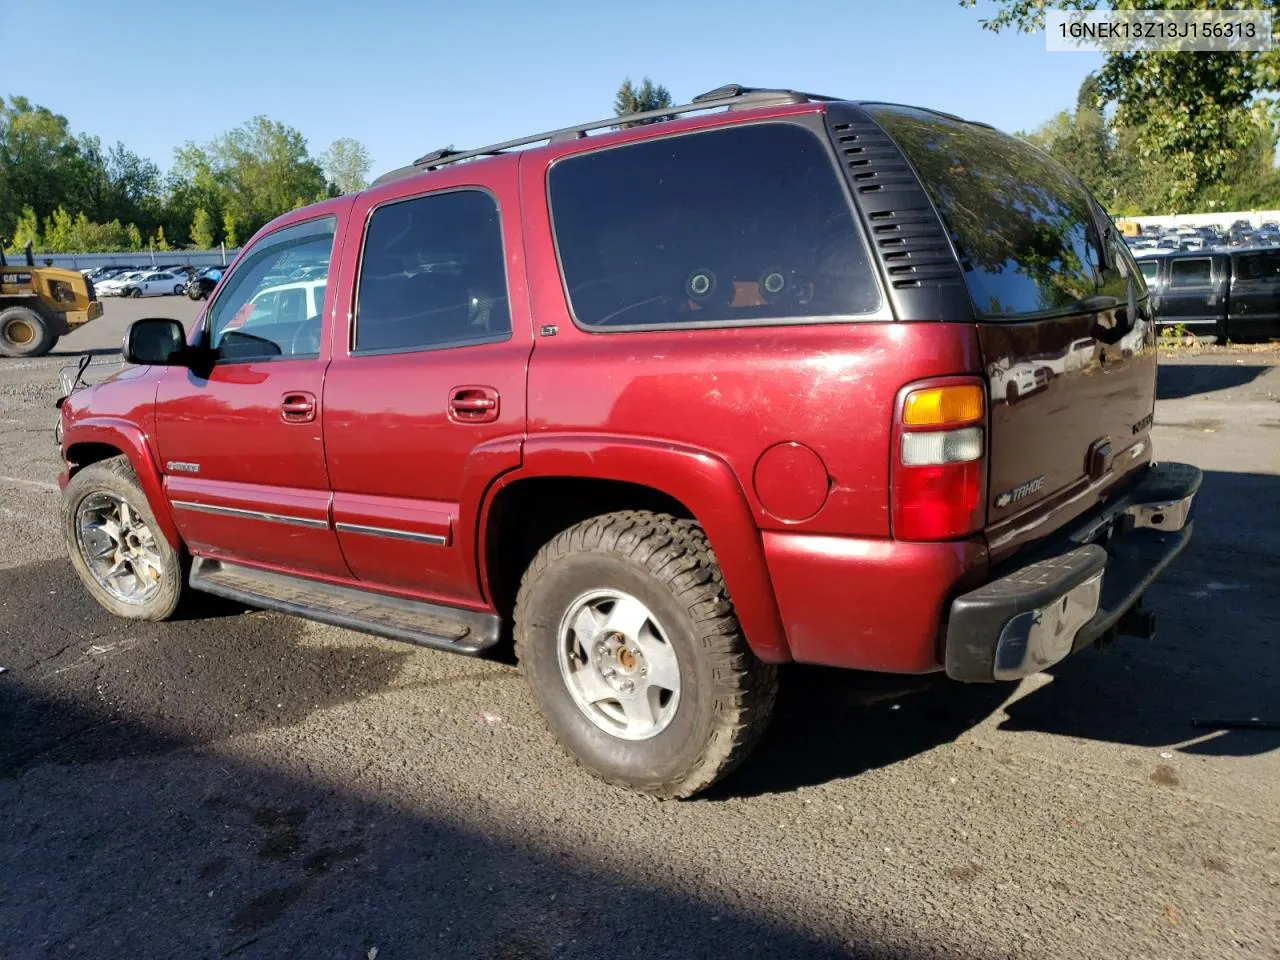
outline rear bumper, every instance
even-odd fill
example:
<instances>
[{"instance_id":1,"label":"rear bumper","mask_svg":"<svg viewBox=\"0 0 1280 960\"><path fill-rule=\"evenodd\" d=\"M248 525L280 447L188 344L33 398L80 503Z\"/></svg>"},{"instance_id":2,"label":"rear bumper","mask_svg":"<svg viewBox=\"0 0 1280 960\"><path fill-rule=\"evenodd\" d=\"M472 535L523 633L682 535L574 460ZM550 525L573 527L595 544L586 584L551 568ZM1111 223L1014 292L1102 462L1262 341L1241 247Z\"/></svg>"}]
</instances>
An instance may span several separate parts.
<instances>
[{"instance_id":1,"label":"rear bumper","mask_svg":"<svg viewBox=\"0 0 1280 960\"><path fill-rule=\"evenodd\" d=\"M979 588L958 596L951 604L945 640L945 670L953 679L970 682L1017 679L1040 671L1113 631L1151 633L1151 618L1137 609L1143 592L1189 542L1192 533L1191 512L1203 476L1195 466L1168 462L1152 466L1142 480L1122 496L1036 548L1031 556L1014 558L1014 569L992 571L996 578Z\"/></svg>"}]
</instances>

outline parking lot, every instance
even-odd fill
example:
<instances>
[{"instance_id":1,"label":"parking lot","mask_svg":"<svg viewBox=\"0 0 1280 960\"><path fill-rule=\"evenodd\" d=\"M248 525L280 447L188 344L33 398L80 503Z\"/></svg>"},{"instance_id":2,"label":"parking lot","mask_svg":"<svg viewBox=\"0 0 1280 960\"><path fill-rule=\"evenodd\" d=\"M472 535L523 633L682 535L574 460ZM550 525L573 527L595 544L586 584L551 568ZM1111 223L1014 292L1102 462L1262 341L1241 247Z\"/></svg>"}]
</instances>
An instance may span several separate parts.
<instances>
[{"instance_id":1,"label":"parking lot","mask_svg":"<svg viewBox=\"0 0 1280 960\"><path fill-rule=\"evenodd\" d=\"M208 604L195 619L145 626L111 618L84 593L65 559L58 524L58 456L52 432L59 371L84 350L109 364L128 321L147 315L193 320L201 306L182 297L106 301L106 314L38 361L0 360L0 663L1 957L403 957L799 957L1274 958L1280 955L1280 729L1242 729L1234 720L1280 720L1280 353L1209 353L1162 360L1154 434L1157 456L1198 464L1206 473L1192 545L1147 597L1158 617L1157 638L1088 651L1020 684L970 687L791 667L785 674L777 721L747 765L704 798L663 804L605 787L576 768L554 745L510 663L450 656L278 615Z\"/></svg>"}]
</instances>

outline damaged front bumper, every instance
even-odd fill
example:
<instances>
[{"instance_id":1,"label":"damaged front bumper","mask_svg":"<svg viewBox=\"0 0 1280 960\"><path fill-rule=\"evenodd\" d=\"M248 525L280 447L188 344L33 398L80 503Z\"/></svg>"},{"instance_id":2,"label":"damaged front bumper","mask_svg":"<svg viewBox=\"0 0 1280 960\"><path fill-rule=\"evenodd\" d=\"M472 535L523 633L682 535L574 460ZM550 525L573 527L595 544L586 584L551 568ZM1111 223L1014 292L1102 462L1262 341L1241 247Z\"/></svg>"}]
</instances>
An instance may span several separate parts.
<instances>
[{"instance_id":1,"label":"damaged front bumper","mask_svg":"<svg viewBox=\"0 0 1280 960\"><path fill-rule=\"evenodd\" d=\"M1199 468L1182 463L1154 464L1132 489L1036 549L1032 558L1016 558L1016 568L953 601L946 631L945 668L951 678L968 682L1011 680L1037 673L1112 632L1153 635L1153 617L1139 607L1142 593L1189 542L1192 532L1191 511L1203 477Z\"/></svg>"}]
</instances>

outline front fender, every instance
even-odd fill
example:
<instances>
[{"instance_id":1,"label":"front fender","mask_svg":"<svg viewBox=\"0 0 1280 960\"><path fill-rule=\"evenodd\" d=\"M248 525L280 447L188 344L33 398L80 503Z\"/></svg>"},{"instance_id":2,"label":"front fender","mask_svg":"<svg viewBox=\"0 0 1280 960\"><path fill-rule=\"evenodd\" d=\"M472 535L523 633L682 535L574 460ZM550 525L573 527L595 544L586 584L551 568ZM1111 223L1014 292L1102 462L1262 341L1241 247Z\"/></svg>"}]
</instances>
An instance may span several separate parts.
<instances>
[{"instance_id":1,"label":"front fender","mask_svg":"<svg viewBox=\"0 0 1280 960\"><path fill-rule=\"evenodd\" d=\"M164 492L162 475L145 434L137 425L126 420L108 417L85 417L64 426L63 447L66 466L59 480L60 487L65 488L70 479L80 467L73 462L76 445L109 446L119 450L128 458L161 532L175 550L181 550L182 542Z\"/></svg>"},{"instance_id":2,"label":"front fender","mask_svg":"<svg viewBox=\"0 0 1280 960\"><path fill-rule=\"evenodd\" d=\"M731 467L720 458L701 449L647 439L575 435L531 436L526 440L522 466L502 477L490 490L484 514L499 489L527 478L569 477L618 481L647 486L683 503L703 528L714 551L748 643L763 661L777 663L792 659L765 559L763 541L741 486Z\"/></svg>"}]
</instances>

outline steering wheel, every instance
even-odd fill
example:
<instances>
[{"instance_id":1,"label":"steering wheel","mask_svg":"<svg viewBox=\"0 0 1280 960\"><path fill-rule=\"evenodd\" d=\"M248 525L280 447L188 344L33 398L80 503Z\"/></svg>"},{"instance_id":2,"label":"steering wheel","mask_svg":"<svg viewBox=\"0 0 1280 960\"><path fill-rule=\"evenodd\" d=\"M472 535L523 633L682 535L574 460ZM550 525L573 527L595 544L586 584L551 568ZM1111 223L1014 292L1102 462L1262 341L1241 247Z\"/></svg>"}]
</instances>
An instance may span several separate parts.
<instances>
[{"instance_id":1,"label":"steering wheel","mask_svg":"<svg viewBox=\"0 0 1280 960\"><path fill-rule=\"evenodd\" d=\"M314 324L309 320L301 322L290 340L289 351L291 356L318 354L320 350L320 317L316 317Z\"/></svg>"}]
</instances>

